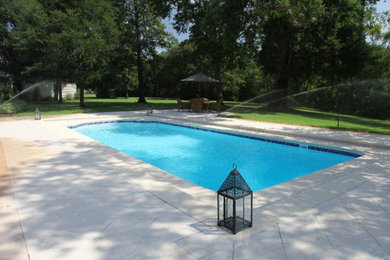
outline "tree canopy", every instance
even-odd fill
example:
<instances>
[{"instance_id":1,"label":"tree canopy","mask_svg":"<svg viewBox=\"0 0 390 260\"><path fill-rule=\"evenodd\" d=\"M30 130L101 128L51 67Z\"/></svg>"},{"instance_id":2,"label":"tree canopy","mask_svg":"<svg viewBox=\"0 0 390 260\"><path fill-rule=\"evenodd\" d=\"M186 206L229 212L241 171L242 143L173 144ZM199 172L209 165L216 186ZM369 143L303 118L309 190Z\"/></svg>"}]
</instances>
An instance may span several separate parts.
<instances>
[{"instance_id":1,"label":"tree canopy","mask_svg":"<svg viewBox=\"0 0 390 260\"><path fill-rule=\"evenodd\" d=\"M350 82L361 82L368 79L385 79L380 91L388 91L387 79L390 75L390 23L389 12L378 13L375 8L376 0L255 0L222 1L216 0L189 0L185 1L171 0L71 0L67 1L53 0L4 0L0 8L0 70L13 75L15 84L20 88L25 84L41 79L52 79L76 83L80 91L80 106L84 105L84 88L93 89L99 97L138 96L138 102L146 102L145 96L151 95L188 98L195 94L191 88L183 86L180 80L196 73L203 72L218 79L221 83L207 89L205 94L214 99L221 92L226 99L244 100L274 90L285 95ZM169 17L173 20L175 30L189 33L189 39L179 44L166 29L162 20ZM378 88L374 83L369 89Z\"/></svg>"},{"instance_id":2,"label":"tree canopy","mask_svg":"<svg viewBox=\"0 0 390 260\"><path fill-rule=\"evenodd\" d=\"M103 71L116 44L117 34L112 6L110 2L103 0L60 1L18 0L23 7L17 21L17 25L12 31L16 49L23 53L27 64L24 72L34 76L58 79L76 83L80 89L80 106L84 106L84 88L101 77Z\"/></svg>"}]
</instances>

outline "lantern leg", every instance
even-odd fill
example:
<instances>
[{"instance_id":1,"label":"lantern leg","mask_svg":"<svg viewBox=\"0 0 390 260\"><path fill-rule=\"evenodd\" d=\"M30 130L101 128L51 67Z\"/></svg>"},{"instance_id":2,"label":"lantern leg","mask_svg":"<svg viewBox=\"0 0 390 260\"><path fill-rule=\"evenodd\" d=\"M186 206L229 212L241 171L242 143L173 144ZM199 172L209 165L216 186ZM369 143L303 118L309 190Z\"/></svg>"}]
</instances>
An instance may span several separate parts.
<instances>
[{"instance_id":1,"label":"lantern leg","mask_svg":"<svg viewBox=\"0 0 390 260\"><path fill-rule=\"evenodd\" d=\"M233 234L236 234L236 200L233 200Z\"/></svg>"},{"instance_id":2,"label":"lantern leg","mask_svg":"<svg viewBox=\"0 0 390 260\"><path fill-rule=\"evenodd\" d=\"M217 223L219 226L219 196L217 193Z\"/></svg>"},{"instance_id":3,"label":"lantern leg","mask_svg":"<svg viewBox=\"0 0 390 260\"><path fill-rule=\"evenodd\" d=\"M252 227L253 223L253 194L251 194L251 214L250 212L251 216L251 219L249 227Z\"/></svg>"},{"instance_id":4,"label":"lantern leg","mask_svg":"<svg viewBox=\"0 0 390 260\"><path fill-rule=\"evenodd\" d=\"M242 212L242 223L243 227L245 224L245 196L242 200L242 205L243 205L242 210L243 214Z\"/></svg>"},{"instance_id":5,"label":"lantern leg","mask_svg":"<svg viewBox=\"0 0 390 260\"><path fill-rule=\"evenodd\" d=\"M223 209L223 221L222 219L223 223L224 227L225 226L226 216L226 206L227 202L225 201L227 200L224 196Z\"/></svg>"}]
</instances>

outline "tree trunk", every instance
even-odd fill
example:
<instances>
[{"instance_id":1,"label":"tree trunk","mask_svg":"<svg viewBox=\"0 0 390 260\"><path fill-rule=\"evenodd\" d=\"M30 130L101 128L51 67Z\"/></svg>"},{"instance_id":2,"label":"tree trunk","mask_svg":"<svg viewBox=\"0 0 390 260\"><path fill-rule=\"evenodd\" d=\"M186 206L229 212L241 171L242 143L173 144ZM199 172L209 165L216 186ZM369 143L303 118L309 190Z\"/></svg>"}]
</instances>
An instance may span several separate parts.
<instances>
[{"instance_id":1,"label":"tree trunk","mask_svg":"<svg viewBox=\"0 0 390 260\"><path fill-rule=\"evenodd\" d=\"M143 80L143 72L142 55L142 51L140 47L137 51L137 68L138 76L139 90L138 94L139 96L138 103L146 103L145 96L145 88Z\"/></svg>"},{"instance_id":2,"label":"tree trunk","mask_svg":"<svg viewBox=\"0 0 390 260\"><path fill-rule=\"evenodd\" d=\"M125 94L125 98L128 99L129 98L128 85L127 83L126 85Z\"/></svg>"},{"instance_id":3,"label":"tree trunk","mask_svg":"<svg viewBox=\"0 0 390 260\"><path fill-rule=\"evenodd\" d=\"M277 79L275 87L276 92L274 98L274 102L269 103L273 107L286 108L288 105L288 99L286 98L289 92L289 70L291 55L291 33L290 29L286 24L285 31L285 37L281 38L279 53L280 53L279 60L277 75Z\"/></svg>"},{"instance_id":4,"label":"tree trunk","mask_svg":"<svg viewBox=\"0 0 390 260\"><path fill-rule=\"evenodd\" d=\"M54 85L54 101L58 101L58 96L59 90L58 89L57 80Z\"/></svg>"},{"instance_id":5,"label":"tree trunk","mask_svg":"<svg viewBox=\"0 0 390 260\"><path fill-rule=\"evenodd\" d=\"M84 96L84 88L83 84L79 84L80 92L80 102L79 106L81 107L85 107Z\"/></svg>"},{"instance_id":6,"label":"tree trunk","mask_svg":"<svg viewBox=\"0 0 390 260\"><path fill-rule=\"evenodd\" d=\"M221 65L219 64L222 64L218 61L219 62L216 62L215 72L215 76L216 78L219 82L215 83L217 84L216 91L216 97L217 101L221 96L223 96L222 92L221 79Z\"/></svg>"},{"instance_id":7,"label":"tree trunk","mask_svg":"<svg viewBox=\"0 0 390 260\"><path fill-rule=\"evenodd\" d=\"M58 103L62 103L63 102L62 89L62 85L60 80L56 80L55 85L56 83L56 88L58 95L57 97Z\"/></svg>"},{"instance_id":8,"label":"tree trunk","mask_svg":"<svg viewBox=\"0 0 390 260\"><path fill-rule=\"evenodd\" d=\"M136 37L137 51L136 49L137 55L137 62L138 82L139 85L138 90L138 94L139 96L138 103L146 103L145 96L145 88L143 80L143 72L142 53L141 36L139 18L139 14L136 7L135 16L135 27Z\"/></svg>"},{"instance_id":9,"label":"tree trunk","mask_svg":"<svg viewBox=\"0 0 390 260\"><path fill-rule=\"evenodd\" d=\"M286 36L282 41L281 45L280 54L280 59L278 68L278 72L276 85L276 89L279 90L284 89L288 89L289 78L288 77L288 73L290 61L291 47L289 36Z\"/></svg>"},{"instance_id":10,"label":"tree trunk","mask_svg":"<svg viewBox=\"0 0 390 260\"><path fill-rule=\"evenodd\" d=\"M77 86L78 88L79 86L80 94L80 101L79 105L81 108L85 107L84 96L84 82L83 84L81 79L80 82L76 82ZM79 64L78 62L79 68L79 74L82 79L84 77L82 77L84 73L83 68L83 54L81 54L79 58Z\"/></svg>"}]
</instances>

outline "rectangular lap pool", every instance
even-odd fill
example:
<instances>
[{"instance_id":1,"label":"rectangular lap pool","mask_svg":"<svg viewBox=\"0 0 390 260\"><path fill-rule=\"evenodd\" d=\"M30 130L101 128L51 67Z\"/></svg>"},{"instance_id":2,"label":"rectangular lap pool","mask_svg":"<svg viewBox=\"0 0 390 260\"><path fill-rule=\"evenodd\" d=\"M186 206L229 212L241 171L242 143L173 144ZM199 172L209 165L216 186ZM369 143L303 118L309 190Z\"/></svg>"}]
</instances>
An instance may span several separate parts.
<instances>
[{"instance_id":1,"label":"rectangular lap pool","mask_svg":"<svg viewBox=\"0 0 390 260\"><path fill-rule=\"evenodd\" d=\"M237 164L238 169L253 191L261 190L352 159L362 155L357 152L298 143L287 141L224 131L156 121L115 121L86 124L70 127L87 136L157 167L193 183L212 190L217 191L232 168L233 163Z\"/></svg>"}]
</instances>

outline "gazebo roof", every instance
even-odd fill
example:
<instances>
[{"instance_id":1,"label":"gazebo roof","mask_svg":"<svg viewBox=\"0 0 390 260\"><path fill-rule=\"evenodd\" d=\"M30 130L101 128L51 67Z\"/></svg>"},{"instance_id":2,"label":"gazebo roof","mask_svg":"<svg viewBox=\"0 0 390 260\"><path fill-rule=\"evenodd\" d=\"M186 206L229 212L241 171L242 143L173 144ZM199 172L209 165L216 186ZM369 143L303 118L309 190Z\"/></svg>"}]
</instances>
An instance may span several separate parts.
<instances>
[{"instance_id":1,"label":"gazebo roof","mask_svg":"<svg viewBox=\"0 0 390 260\"><path fill-rule=\"evenodd\" d=\"M187 78L181 80L181 81L185 81L200 82L219 82L219 81L208 76L202 73L197 73L199 74L196 74Z\"/></svg>"}]
</instances>

